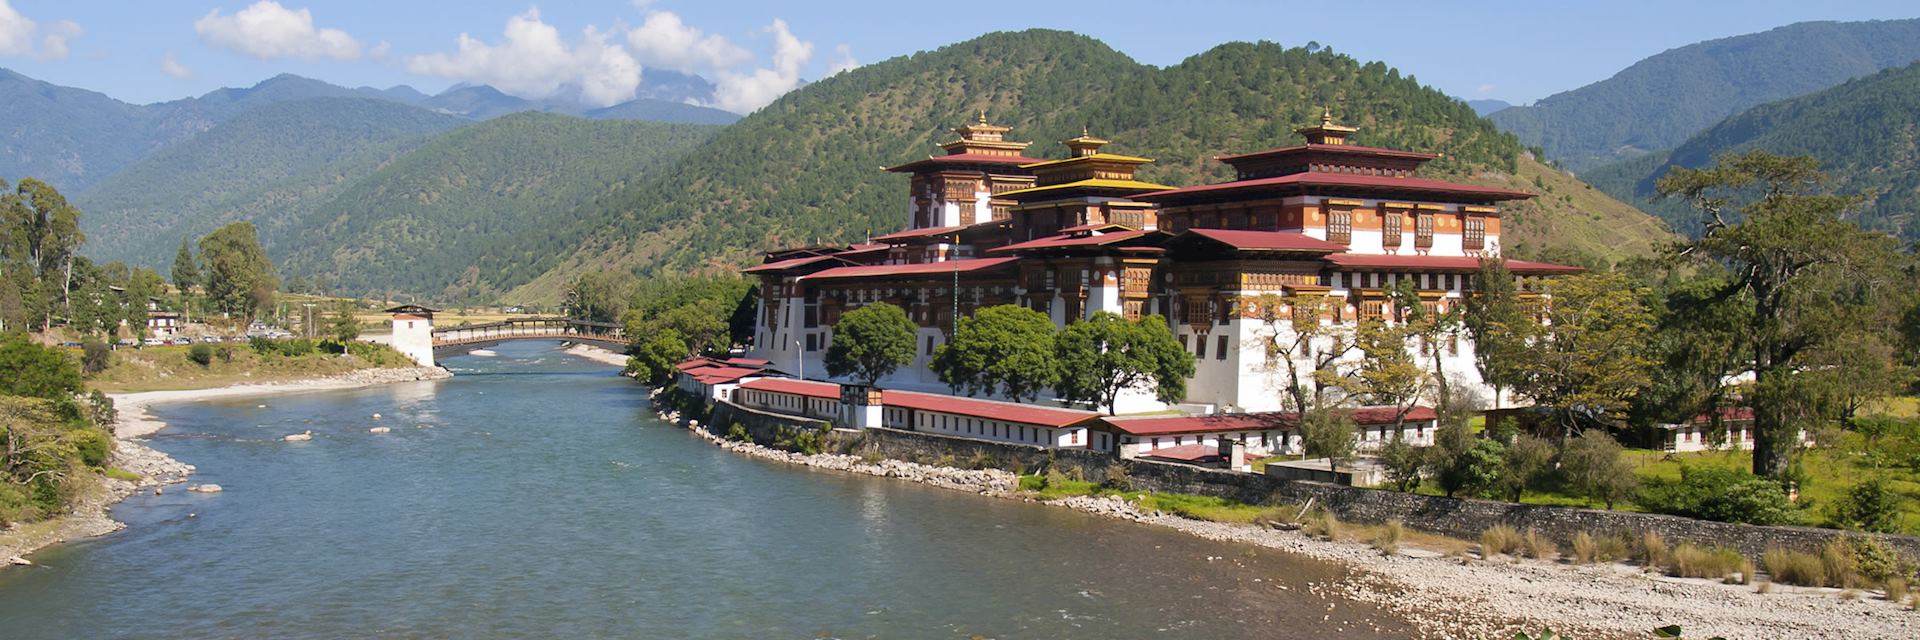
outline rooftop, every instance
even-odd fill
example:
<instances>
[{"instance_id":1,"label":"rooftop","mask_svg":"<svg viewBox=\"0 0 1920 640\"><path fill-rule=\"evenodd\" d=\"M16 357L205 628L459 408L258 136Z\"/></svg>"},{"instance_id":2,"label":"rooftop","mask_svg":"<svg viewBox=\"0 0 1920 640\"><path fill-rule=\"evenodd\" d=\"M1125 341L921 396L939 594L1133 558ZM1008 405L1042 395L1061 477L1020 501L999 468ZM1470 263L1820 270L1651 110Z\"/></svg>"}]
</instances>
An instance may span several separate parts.
<instances>
[{"instance_id":1,"label":"rooftop","mask_svg":"<svg viewBox=\"0 0 1920 640\"><path fill-rule=\"evenodd\" d=\"M1093 178L1058 184L1011 191L1002 193L997 197L1008 198L1060 191L1079 189L1096 190L1121 190L1154 192L1173 189L1173 187L1134 180L1126 180Z\"/></svg>"},{"instance_id":2,"label":"rooftop","mask_svg":"<svg viewBox=\"0 0 1920 640\"><path fill-rule=\"evenodd\" d=\"M1288 429L1296 427L1299 420L1298 412L1262 412L1206 415L1198 416L1110 417L1102 420L1116 431L1134 436L1146 436ZM1351 410L1356 424L1360 426L1376 426L1393 424L1398 407L1364 407ZM1404 418L1409 423L1435 420L1438 414L1430 407L1416 406Z\"/></svg>"},{"instance_id":3,"label":"rooftop","mask_svg":"<svg viewBox=\"0 0 1920 640\"><path fill-rule=\"evenodd\" d=\"M1133 196L1136 200L1158 201L1177 200L1206 195L1225 195L1248 191L1300 191L1314 189L1357 189L1400 192L1481 201L1519 200L1535 197L1532 193L1412 177L1400 177L1323 172L1303 172L1273 177L1227 182L1146 193Z\"/></svg>"},{"instance_id":4,"label":"rooftop","mask_svg":"<svg viewBox=\"0 0 1920 640\"><path fill-rule=\"evenodd\" d=\"M1226 245L1238 251L1288 251L1326 253L1344 252L1347 246L1315 238L1299 232L1214 229L1190 229L1174 239L1199 237Z\"/></svg>"},{"instance_id":5,"label":"rooftop","mask_svg":"<svg viewBox=\"0 0 1920 640\"><path fill-rule=\"evenodd\" d=\"M1436 256L1336 253L1325 257L1336 267L1343 270L1409 270L1432 271L1477 272L1481 267L1481 258L1462 256ZM1581 267L1507 259L1504 264L1510 272L1520 275L1555 275L1580 273L1587 270Z\"/></svg>"},{"instance_id":6,"label":"rooftop","mask_svg":"<svg viewBox=\"0 0 1920 640\"><path fill-rule=\"evenodd\" d=\"M1115 244L1159 234L1155 231L1126 230L1090 235L1085 232L1069 233L1032 240L990 249L987 253L1000 253L1049 249L1056 249L1082 247L1092 247Z\"/></svg>"},{"instance_id":7,"label":"rooftop","mask_svg":"<svg viewBox=\"0 0 1920 640\"><path fill-rule=\"evenodd\" d=\"M985 419L1058 428L1072 426L1098 418L1099 414L1092 412L927 393L893 390L882 390L882 405ZM740 388L798 395L824 399L839 400L839 385L832 383L779 378L762 378L743 383Z\"/></svg>"},{"instance_id":8,"label":"rooftop","mask_svg":"<svg viewBox=\"0 0 1920 640\"><path fill-rule=\"evenodd\" d=\"M897 172L912 172L924 168L951 165L1002 165L1008 168L1017 169L1025 165L1042 162L1045 160L1019 155L1001 155L974 153L960 153L938 156L930 156L925 159L885 168L886 171Z\"/></svg>"},{"instance_id":9,"label":"rooftop","mask_svg":"<svg viewBox=\"0 0 1920 640\"><path fill-rule=\"evenodd\" d=\"M870 277L889 277L980 272L1009 265L1018 259L1013 257L966 259L935 262L886 265L847 266L829 269L801 277L804 281L813 281Z\"/></svg>"}]
</instances>

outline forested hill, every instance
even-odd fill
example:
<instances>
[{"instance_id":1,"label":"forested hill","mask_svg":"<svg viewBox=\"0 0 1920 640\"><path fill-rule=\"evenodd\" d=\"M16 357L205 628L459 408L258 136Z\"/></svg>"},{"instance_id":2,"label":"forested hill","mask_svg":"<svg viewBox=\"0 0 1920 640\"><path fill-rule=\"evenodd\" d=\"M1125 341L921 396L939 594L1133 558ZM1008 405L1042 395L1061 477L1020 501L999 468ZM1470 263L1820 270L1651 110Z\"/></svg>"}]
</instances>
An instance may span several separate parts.
<instances>
[{"instance_id":1,"label":"forested hill","mask_svg":"<svg viewBox=\"0 0 1920 640\"><path fill-rule=\"evenodd\" d=\"M579 216L592 201L670 161L714 132L719 127L630 121L595 121L554 114L520 113L463 128L440 136L341 190L333 197L272 236L287 273L311 278L331 290L363 294L388 291L411 293L442 301L487 300L540 274L595 228L596 221Z\"/></svg>"},{"instance_id":2,"label":"forested hill","mask_svg":"<svg viewBox=\"0 0 1920 640\"><path fill-rule=\"evenodd\" d=\"M1340 121L1360 126L1355 143L1445 153L1428 170L1436 175L1530 190L1553 181L1566 183L1564 197L1543 198L1532 212L1514 220L1516 238L1538 229L1563 229L1574 233L1534 233L1532 251L1561 249L1561 234L1579 250L1611 258L1666 236L1660 225L1617 203L1574 211L1581 204L1608 200L1581 184L1520 159L1520 143L1476 115L1471 108L1378 62L1362 63L1341 54L1261 44L1229 43L1165 69L1143 65L1091 38L1055 30L995 34L835 75L794 91L687 152L682 161L602 200L601 209L584 215L607 225L573 255L507 297L513 300L555 300L574 273L617 266L649 272L728 268L750 261L757 250L813 240L857 241L867 234L895 231L905 223L905 179L877 169L925 157L982 108L995 123L1011 126L1014 138L1036 142L1027 155L1063 158L1060 140L1079 133L1083 127L1115 141L1110 150L1159 158L1142 172L1145 179L1174 184L1193 184L1227 177L1216 155L1298 144L1293 129L1316 118L1326 104Z\"/></svg>"},{"instance_id":3,"label":"forested hill","mask_svg":"<svg viewBox=\"0 0 1920 640\"><path fill-rule=\"evenodd\" d=\"M1920 19L1890 21L1797 23L1764 32L1702 42L1670 50L1645 59L1603 81L1542 99L1535 104L1504 109L1487 116L1527 145L1543 147L1548 157L1578 171L1674 147L1693 134L1754 105L1818 91L1887 68L1904 66L1920 58Z\"/></svg>"},{"instance_id":4,"label":"forested hill","mask_svg":"<svg viewBox=\"0 0 1920 640\"><path fill-rule=\"evenodd\" d=\"M1920 62L1862 78L1813 94L1758 106L1731 117L1687 140L1672 151L1606 167L1586 174L1596 185L1619 198L1642 203L1654 193L1654 182L1673 166L1698 167L1710 165L1717 155L1760 148L1782 154L1815 156L1835 181L1830 186L1842 193L1859 194L1867 198L1860 213L1862 224L1920 240L1920 169ZM1675 229L1697 234L1699 221L1679 202L1646 203L1644 208L1672 221Z\"/></svg>"},{"instance_id":5,"label":"forested hill","mask_svg":"<svg viewBox=\"0 0 1920 640\"><path fill-rule=\"evenodd\" d=\"M388 101L362 98L308 98L251 109L186 140L170 145L122 170L94 188L72 198L84 212L89 255L99 261L118 260L157 267L170 260L181 238L196 238L224 224L242 220L254 222L271 246L279 229L300 218L347 183L364 176L435 134L467 123L462 119Z\"/></svg>"}]
</instances>

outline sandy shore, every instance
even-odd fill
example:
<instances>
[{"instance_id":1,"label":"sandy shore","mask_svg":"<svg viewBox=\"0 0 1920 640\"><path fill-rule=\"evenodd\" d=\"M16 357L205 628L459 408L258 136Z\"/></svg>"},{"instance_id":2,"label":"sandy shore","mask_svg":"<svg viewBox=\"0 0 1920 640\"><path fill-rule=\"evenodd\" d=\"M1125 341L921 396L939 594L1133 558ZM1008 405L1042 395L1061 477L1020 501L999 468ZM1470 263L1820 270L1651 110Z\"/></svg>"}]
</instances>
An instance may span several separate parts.
<instances>
[{"instance_id":1,"label":"sandy shore","mask_svg":"<svg viewBox=\"0 0 1920 640\"><path fill-rule=\"evenodd\" d=\"M1147 513L1118 498L1077 497L1045 503L1102 516L1165 527L1209 539L1242 543L1342 564L1354 570L1349 577L1314 588L1394 610L1414 623L1424 638L1507 638L1518 632L1534 633L1545 627L1577 640L1650 638L1652 628L1678 623L1689 637L1836 639L1920 637L1920 614L1869 591L1854 599L1842 598L1838 590L1776 586L1763 595L1750 585L1730 585L1711 580L1668 578L1621 562L1580 566L1551 561L1448 556L1440 551L1406 544L1394 555L1385 555L1368 544L1321 539L1296 531L1194 520L1168 514ZM891 460L872 462L853 456L829 454L805 455L724 439L671 413L660 417L682 425L719 446L742 455L793 464L900 479L998 497L1026 500L1012 473L996 470L970 471Z\"/></svg>"},{"instance_id":2,"label":"sandy shore","mask_svg":"<svg viewBox=\"0 0 1920 640\"><path fill-rule=\"evenodd\" d=\"M111 533L126 526L108 516L111 506L138 491L150 488L163 492L162 486L184 482L195 469L145 445L141 440L167 426L151 415L149 408L155 404L361 387L397 382L450 378L451 374L440 368L390 368L360 370L337 376L285 383L244 385L211 389L158 391L111 395L120 414L114 431L115 449L109 465L140 475L138 482L103 477L100 489L78 501L70 513L48 520L0 530L0 566L25 563L24 556L52 544Z\"/></svg>"},{"instance_id":3,"label":"sandy shore","mask_svg":"<svg viewBox=\"0 0 1920 640\"><path fill-rule=\"evenodd\" d=\"M626 355L598 346L581 343L575 343L564 349L567 353L593 361L606 364L625 367L628 359Z\"/></svg>"}]
</instances>

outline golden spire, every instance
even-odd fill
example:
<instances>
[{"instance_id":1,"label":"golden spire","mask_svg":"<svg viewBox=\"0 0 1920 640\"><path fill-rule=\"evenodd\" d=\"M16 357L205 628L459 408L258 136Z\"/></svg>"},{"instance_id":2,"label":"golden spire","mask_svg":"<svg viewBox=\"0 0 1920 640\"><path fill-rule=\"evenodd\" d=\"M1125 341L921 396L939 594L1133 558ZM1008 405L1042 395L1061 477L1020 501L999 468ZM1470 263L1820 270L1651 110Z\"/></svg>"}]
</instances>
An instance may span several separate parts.
<instances>
[{"instance_id":1,"label":"golden spire","mask_svg":"<svg viewBox=\"0 0 1920 640\"><path fill-rule=\"evenodd\" d=\"M986 116L986 111L983 107L978 113L977 124L982 125L989 124Z\"/></svg>"},{"instance_id":2,"label":"golden spire","mask_svg":"<svg viewBox=\"0 0 1920 640\"><path fill-rule=\"evenodd\" d=\"M1309 144L1341 145L1346 143L1344 138L1358 130L1353 127L1336 124L1332 118L1330 106L1322 105L1322 116L1318 125L1299 128L1295 132L1304 136Z\"/></svg>"},{"instance_id":3,"label":"golden spire","mask_svg":"<svg viewBox=\"0 0 1920 640\"><path fill-rule=\"evenodd\" d=\"M1322 126L1328 126L1333 124L1330 107L1329 105L1323 104L1323 112L1321 122Z\"/></svg>"}]
</instances>

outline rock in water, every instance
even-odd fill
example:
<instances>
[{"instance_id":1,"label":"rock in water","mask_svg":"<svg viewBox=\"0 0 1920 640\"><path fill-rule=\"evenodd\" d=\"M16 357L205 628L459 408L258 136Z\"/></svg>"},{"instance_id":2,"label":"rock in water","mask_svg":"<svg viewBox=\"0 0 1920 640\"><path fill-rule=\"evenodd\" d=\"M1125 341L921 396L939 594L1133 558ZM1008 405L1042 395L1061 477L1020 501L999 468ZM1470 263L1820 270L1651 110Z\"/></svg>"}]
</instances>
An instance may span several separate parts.
<instances>
[{"instance_id":1,"label":"rock in water","mask_svg":"<svg viewBox=\"0 0 1920 640\"><path fill-rule=\"evenodd\" d=\"M31 566L33 563L25 558L17 556L13 556L7 560L8 564L22 566Z\"/></svg>"},{"instance_id":2,"label":"rock in water","mask_svg":"<svg viewBox=\"0 0 1920 640\"><path fill-rule=\"evenodd\" d=\"M298 434L293 434L284 436L283 440L289 442L295 442L308 441L312 439L311 430Z\"/></svg>"},{"instance_id":3,"label":"rock in water","mask_svg":"<svg viewBox=\"0 0 1920 640\"><path fill-rule=\"evenodd\" d=\"M369 428L369 432L373 434L383 434L388 433L392 430L388 427L380 426Z\"/></svg>"},{"instance_id":4,"label":"rock in water","mask_svg":"<svg viewBox=\"0 0 1920 640\"><path fill-rule=\"evenodd\" d=\"M223 491L223 487L217 484L197 484L190 487L187 491L201 493L219 493Z\"/></svg>"},{"instance_id":5,"label":"rock in water","mask_svg":"<svg viewBox=\"0 0 1920 640\"><path fill-rule=\"evenodd\" d=\"M372 419L378 420L382 418L382 415L379 413L375 413L371 415Z\"/></svg>"}]
</instances>

